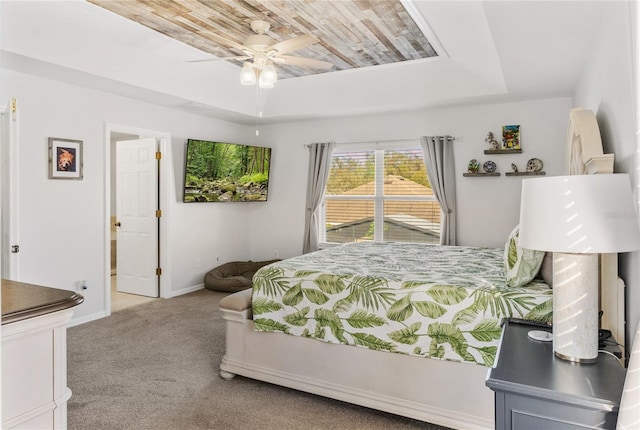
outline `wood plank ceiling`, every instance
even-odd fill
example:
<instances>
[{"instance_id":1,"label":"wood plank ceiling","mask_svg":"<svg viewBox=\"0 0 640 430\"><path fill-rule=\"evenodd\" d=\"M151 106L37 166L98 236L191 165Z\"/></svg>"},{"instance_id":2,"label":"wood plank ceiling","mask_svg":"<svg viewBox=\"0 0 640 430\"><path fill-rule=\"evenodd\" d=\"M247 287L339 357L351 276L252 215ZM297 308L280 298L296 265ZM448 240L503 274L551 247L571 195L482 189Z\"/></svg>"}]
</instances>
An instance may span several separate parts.
<instances>
[{"instance_id":1,"label":"wood plank ceiling","mask_svg":"<svg viewBox=\"0 0 640 430\"><path fill-rule=\"evenodd\" d=\"M134 21L216 57L234 57L242 53L219 44L216 34L241 45L248 36L255 34L250 27L251 21L258 19L266 21L272 25L266 34L279 42L301 35L313 35L319 42L290 53L295 56L330 62L335 65L329 71L335 71L414 60L437 56L436 52L399 0L167 0L87 0L92 3ZM318 73L317 69L277 64L279 78L295 77Z\"/></svg>"}]
</instances>

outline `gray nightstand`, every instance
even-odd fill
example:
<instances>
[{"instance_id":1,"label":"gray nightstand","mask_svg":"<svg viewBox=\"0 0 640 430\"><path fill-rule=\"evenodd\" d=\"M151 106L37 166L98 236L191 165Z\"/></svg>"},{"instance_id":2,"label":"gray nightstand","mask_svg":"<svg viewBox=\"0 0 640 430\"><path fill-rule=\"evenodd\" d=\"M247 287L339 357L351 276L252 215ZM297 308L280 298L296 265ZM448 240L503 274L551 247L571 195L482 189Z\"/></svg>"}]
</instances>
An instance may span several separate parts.
<instances>
[{"instance_id":1,"label":"gray nightstand","mask_svg":"<svg viewBox=\"0 0 640 430\"><path fill-rule=\"evenodd\" d=\"M495 406L496 430L508 430L615 429L619 404L624 383L626 371L613 356L601 353L596 364L577 364L554 357L552 343L529 340L527 333L531 330L552 330L509 321L505 321L496 367L490 370L486 385L495 392Z\"/></svg>"}]
</instances>

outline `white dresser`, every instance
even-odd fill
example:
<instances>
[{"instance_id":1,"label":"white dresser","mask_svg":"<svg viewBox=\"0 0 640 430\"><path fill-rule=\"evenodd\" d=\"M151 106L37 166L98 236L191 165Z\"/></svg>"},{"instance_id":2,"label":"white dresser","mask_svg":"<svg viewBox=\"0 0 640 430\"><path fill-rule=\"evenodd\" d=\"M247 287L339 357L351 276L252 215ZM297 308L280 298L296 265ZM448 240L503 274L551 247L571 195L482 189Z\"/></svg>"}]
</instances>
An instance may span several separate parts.
<instances>
[{"instance_id":1,"label":"white dresser","mask_svg":"<svg viewBox=\"0 0 640 430\"><path fill-rule=\"evenodd\" d=\"M72 393L67 386L66 335L66 324L71 319L73 307L83 302L83 297L76 292L2 280L2 344L1 348L2 430L17 429L33 430L48 429L65 429L67 420L67 402Z\"/></svg>"}]
</instances>

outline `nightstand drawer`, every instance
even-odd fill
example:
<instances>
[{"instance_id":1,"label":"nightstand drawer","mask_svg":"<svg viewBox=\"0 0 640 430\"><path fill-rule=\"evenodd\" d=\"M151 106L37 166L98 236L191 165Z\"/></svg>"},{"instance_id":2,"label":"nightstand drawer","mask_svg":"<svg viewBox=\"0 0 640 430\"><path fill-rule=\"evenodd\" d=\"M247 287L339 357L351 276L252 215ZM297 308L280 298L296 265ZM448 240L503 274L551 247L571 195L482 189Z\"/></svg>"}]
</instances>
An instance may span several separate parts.
<instances>
[{"instance_id":1,"label":"nightstand drawer","mask_svg":"<svg viewBox=\"0 0 640 430\"><path fill-rule=\"evenodd\" d=\"M580 407L533 397L496 392L496 413L500 402L502 412L499 417L502 425L498 426L496 418L496 428L502 428L506 430L530 430L551 429L555 430L594 429L615 429L617 417L617 412Z\"/></svg>"}]
</instances>

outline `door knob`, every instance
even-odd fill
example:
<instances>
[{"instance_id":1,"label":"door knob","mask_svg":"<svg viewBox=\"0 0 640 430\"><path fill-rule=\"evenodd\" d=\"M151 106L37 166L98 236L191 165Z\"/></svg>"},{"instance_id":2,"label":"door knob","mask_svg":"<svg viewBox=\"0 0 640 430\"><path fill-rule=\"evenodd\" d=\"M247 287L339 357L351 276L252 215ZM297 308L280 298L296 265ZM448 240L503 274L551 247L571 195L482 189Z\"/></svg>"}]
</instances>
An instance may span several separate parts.
<instances>
[{"instance_id":1,"label":"door knob","mask_svg":"<svg viewBox=\"0 0 640 430\"><path fill-rule=\"evenodd\" d=\"M119 227L121 226L121 222L117 221L119 222L115 222L114 225L115 227Z\"/></svg>"}]
</instances>

